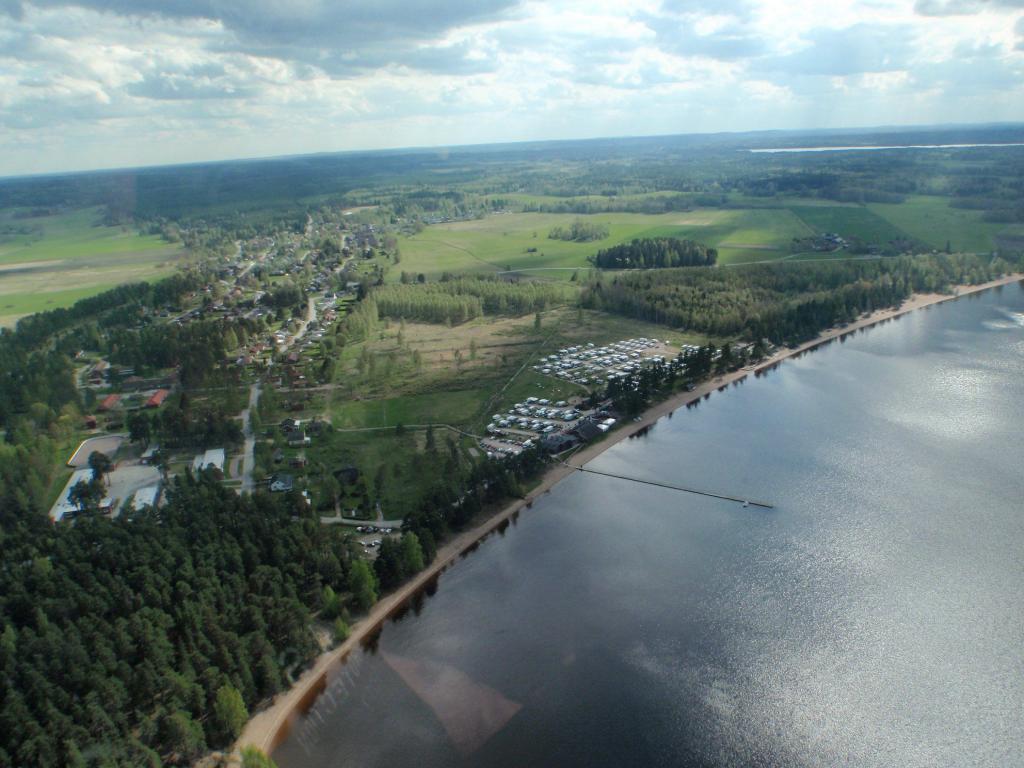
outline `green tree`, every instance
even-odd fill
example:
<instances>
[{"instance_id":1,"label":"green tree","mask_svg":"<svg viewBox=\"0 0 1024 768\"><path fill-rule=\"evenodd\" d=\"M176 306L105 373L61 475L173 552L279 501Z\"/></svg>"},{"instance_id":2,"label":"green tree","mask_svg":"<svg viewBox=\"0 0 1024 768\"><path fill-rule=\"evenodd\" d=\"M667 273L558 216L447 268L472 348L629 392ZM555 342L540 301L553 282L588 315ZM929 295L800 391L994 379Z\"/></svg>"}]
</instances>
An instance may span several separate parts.
<instances>
[{"instance_id":1,"label":"green tree","mask_svg":"<svg viewBox=\"0 0 1024 768\"><path fill-rule=\"evenodd\" d=\"M129 430L129 437L132 442L140 442L147 447L151 436L151 423L148 415L141 411L138 411L128 417L127 422Z\"/></svg>"},{"instance_id":2,"label":"green tree","mask_svg":"<svg viewBox=\"0 0 1024 768\"><path fill-rule=\"evenodd\" d=\"M411 575L423 569L424 565L424 553L418 537L414 532L406 532L401 538L401 549L403 569L406 575Z\"/></svg>"},{"instance_id":3,"label":"green tree","mask_svg":"<svg viewBox=\"0 0 1024 768\"><path fill-rule=\"evenodd\" d=\"M242 760L242 768L277 768L276 763L269 757L257 748L252 746L248 746L243 748L241 752Z\"/></svg>"},{"instance_id":4,"label":"green tree","mask_svg":"<svg viewBox=\"0 0 1024 768\"><path fill-rule=\"evenodd\" d=\"M177 711L164 717L160 725L162 740L168 749L176 753L186 761L191 762L206 750L206 743L201 725L193 720L187 712Z\"/></svg>"},{"instance_id":5,"label":"green tree","mask_svg":"<svg viewBox=\"0 0 1024 768\"><path fill-rule=\"evenodd\" d=\"M247 720L249 715L242 696L238 689L230 685L225 684L218 689L214 704L214 714L215 722L225 741L232 741L239 735Z\"/></svg>"},{"instance_id":6,"label":"green tree","mask_svg":"<svg viewBox=\"0 0 1024 768\"><path fill-rule=\"evenodd\" d=\"M113 467L113 463L107 455L98 451L93 451L88 458L88 465L92 471L93 481L102 483L103 479L110 471Z\"/></svg>"},{"instance_id":7,"label":"green tree","mask_svg":"<svg viewBox=\"0 0 1024 768\"><path fill-rule=\"evenodd\" d=\"M339 615L341 605L338 597L332 588L328 585L323 588L323 607L321 611L321 617L327 621Z\"/></svg>"},{"instance_id":8,"label":"green tree","mask_svg":"<svg viewBox=\"0 0 1024 768\"><path fill-rule=\"evenodd\" d=\"M12 625L6 625L2 634L0 634L0 669L6 668L6 665L13 661L16 655L17 645L17 633Z\"/></svg>"},{"instance_id":9,"label":"green tree","mask_svg":"<svg viewBox=\"0 0 1024 768\"><path fill-rule=\"evenodd\" d=\"M335 620L333 625L335 642L344 642L350 635L350 626L340 617Z\"/></svg>"},{"instance_id":10,"label":"green tree","mask_svg":"<svg viewBox=\"0 0 1024 768\"><path fill-rule=\"evenodd\" d=\"M400 542L387 536L382 542L373 566L376 577L381 589L387 590L396 587L407 575L404 568L403 557Z\"/></svg>"},{"instance_id":11,"label":"green tree","mask_svg":"<svg viewBox=\"0 0 1024 768\"><path fill-rule=\"evenodd\" d=\"M103 497L103 489L102 485L94 480L91 481L81 480L70 489L68 496L71 503L75 505L79 512L94 511L98 508L99 504Z\"/></svg>"},{"instance_id":12,"label":"green tree","mask_svg":"<svg viewBox=\"0 0 1024 768\"><path fill-rule=\"evenodd\" d=\"M357 607L361 610L366 611L370 609L377 600L377 583L373 572L368 563L362 560L356 560L351 567L348 580L348 586Z\"/></svg>"}]
</instances>

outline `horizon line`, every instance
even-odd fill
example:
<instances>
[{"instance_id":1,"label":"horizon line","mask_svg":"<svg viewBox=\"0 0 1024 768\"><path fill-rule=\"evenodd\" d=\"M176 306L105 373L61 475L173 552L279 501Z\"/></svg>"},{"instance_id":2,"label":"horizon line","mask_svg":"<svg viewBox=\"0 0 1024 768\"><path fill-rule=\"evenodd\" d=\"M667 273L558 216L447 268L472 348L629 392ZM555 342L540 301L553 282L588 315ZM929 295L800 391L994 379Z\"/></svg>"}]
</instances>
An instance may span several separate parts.
<instances>
[{"instance_id":1,"label":"horizon line","mask_svg":"<svg viewBox=\"0 0 1024 768\"><path fill-rule=\"evenodd\" d=\"M748 136L813 134L868 133L874 131L975 129L1024 127L1024 121L999 121L972 123L929 123L893 124L823 128L772 128L730 131L709 131L689 133L626 134L552 139L533 139L456 144L416 145L362 149L322 150L274 155L259 155L133 166L114 166L4 175L0 173L0 183L15 181L95 174L110 174L239 163L262 162L332 156L401 153L416 154L432 152L508 147L523 147L606 141L650 140L689 137L739 137ZM865 149L873 148L866 144Z\"/></svg>"}]
</instances>

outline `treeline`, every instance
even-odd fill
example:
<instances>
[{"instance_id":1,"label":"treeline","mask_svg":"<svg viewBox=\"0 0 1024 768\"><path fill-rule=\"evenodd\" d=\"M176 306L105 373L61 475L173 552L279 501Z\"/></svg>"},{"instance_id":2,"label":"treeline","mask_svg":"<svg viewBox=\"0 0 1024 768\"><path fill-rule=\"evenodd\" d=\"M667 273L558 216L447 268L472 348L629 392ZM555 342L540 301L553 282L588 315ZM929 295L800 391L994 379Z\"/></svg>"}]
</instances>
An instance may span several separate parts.
<instances>
[{"instance_id":1,"label":"treeline","mask_svg":"<svg viewBox=\"0 0 1024 768\"><path fill-rule=\"evenodd\" d=\"M4 526L4 563L0 580L0 765L65 766L151 766L189 763L208 748L224 746L236 737L253 706L287 686L295 673L319 651L312 629L312 615L323 607L327 587L349 601L352 557L342 532L332 526L321 526L301 497L241 496L213 481L178 478L161 513L136 513L133 520L85 519L72 526L53 526L30 519Z\"/></svg>"},{"instance_id":2,"label":"treeline","mask_svg":"<svg viewBox=\"0 0 1024 768\"><path fill-rule=\"evenodd\" d=\"M241 443L243 436L242 428L232 409L226 409L213 405L204 404L193 406L186 392L182 392L167 406L151 414L141 410L133 413L126 419L131 440L147 444L158 441L162 449L223 446Z\"/></svg>"},{"instance_id":3,"label":"treeline","mask_svg":"<svg viewBox=\"0 0 1024 768\"><path fill-rule=\"evenodd\" d=\"M67 457L66 442L74 433L80 419L69 405L62 413L56 415L44 408L35 408L32 413L13 421L7 429L5 441L0 441L0 531L28 515L44 521L46 511L43 506L49 502L49 488L57 467L62 466Z\"/></svg>"},{"instance_id":4,"label":"treeline","mask_svg":"<svg viewBox=\"0 0 1024 768\"><path fill-rule=\"evenodd\" d=\"M0 426L4 431L0 451L0 521L11 515L35 514L44 517L50 482L62 462L56 451L78 428L82 406L75 380L74 354L82 348L105 349L107 335L144 322L147 314L156 307L176 305L184 295L196 288L198 277L191 273L180 273L154 284L128 284L78 302L70 308L47 311L21 319L14 331L0 331Z\"/></svg>"},{"instance_id":5,"label":"treeline","mask_svg":"<svg viewBox=\"0 0 1024 768\"><path fill-rule=\"evenodd\" d=\"M500 461L487 461L474 465L463 482L441 480L435 487L404 520L403 530L415 534L421 546L426 564L431 562L436 554L436 542L440 542L447 534L462 529L488 504L524 495L527 484L542 473L547 465L547 457L535 446Z\"/></svg>"},{"instance_id":6,"label":"treeline","mask_svg":"<svg viewBox=\"0 0 1024 768\"><path fill-rule=\"evenodd\" d=\"M379 318L378 307L374 297L367 297L357 302L353 308L340 324L338 334L344 343L355 343L368 339L378 326Z\"/></svg>"},{"instance_id":7,"label":"treeline","mask_svg":"<svg viewBox=\"0 0 1024 768\"><path fill-rule=\"evenodd\" d=\"M187 324L164 323L146 326L139 329L122 329L110 332L107 344L110 360L115 363L134 367L137 373L177 367L182 385L187 388L201 386L211 372L224 360L228 353L247 343L249 337L259 332L262 327L261 321L244 318L220 318L208 320L194 321Z\"/></svg>"},{"instance_id":8,"label":"treeline","mask_svg":"<svg viewBox=\"0 0 1024 768\"><path fill-rule=\"evenodd\" d=\"M379 312L384 316L433 323L457 325L484 315L483 303L479 297L471 295L461 295L437 289L435 284L431 285L410 285L388 286L380 289L374 294Z\"/></svg>"},{"instance_id":9,"label":"treeline","mask_svg":"<svg viewBox=\"0 0 1024 768\"><path fill-rule=\"evenodd\" d=\"M595 223L587 222L581 219L576 219L570 227L556 226L549 231L547 238L575 242L590 242L607 238L609 234L609 226L604 223Z\"/></svg>"},{"instance_id":10,"label":"treeline","mask_svg":"<svg viewBox=\"0 0 1024 768\"><path fill-rule=\"evenodd\" d=\"M996 223L1011 223L1024 222L1024 205L1021 201L1020 197L1010 200L979 197L956 197L950 200L950 207L972 210L981 210L985 212L982 217L986 221Z\"/></svg>"},{"instance_id":11,"label":"treeline","mask_svg":"<svg viewBox=\"0 0 1024 768\"><path fill-rule=\"evenodd\" d=\"M372 567L361 561L353 561L349 583L353 606L367 611L378 598L379 592L391 590L433 562L439 545L448 535L464 528L488 505L524 495L528 483L539 476L547 466L547 457L536 446L501 461L487 461L460 468L453 442L449 442L451 454L433 487L404 519L402 535L399 539L384 538ZM433 429L427 431L427 452L434 452ZM331 618L333 612L326 612L322 617Z\"/></svg>"},{"instance_id":12,"label":"treeline","mask_svg":"<svg viewBox=\"0 0 1024 768\"><path fill-rule=\"evenodd\" d=\"M601 250L589 259L597 267L608 269L642 269L699 266L713 266L717 259L717 250L691 240L686 240L675 238L642 238Z\"/></svg>"},{"instance_id":13,"label":"treeline","mask_svg":"<svg viewBox=\"0 0 1024 768\"><path fill-rule=\"evenodd\" d=\"M824 328L854 319L862 313L899 304L913 293L943 291L956 284L979 284L1021 267L1018 263L978 255L941 255L833 262L754 265L742 268L710 270L696 268L622 274L607 282L599 277L588 285L582 296L583 305L674 327L722 337L742 336L752 340L766 338L778 344L808 339Z\"/></svg>"},{"instance_id":14,"label":"treeline","mask_svg":"<svg viewBox=\"0 0 1024 768\"><path fill-rule=\"evenodd\" d=\"M734 350L731 344L727 343L720 349L710 344L680 354L672 360L645 365L641 370L627 376L609 379L603 394L592 394L592 405L606 399L611 401L614 409L625 416L642 412L656 396L672 393L678 383L694 384L714 373L719 374L736 369L764 357L767 348L759 340L747 351Z\"/></svg>"},{"instance_id":15,"label":"treeline","mask_svg":"<svg viewBox=\"0 0 1024 768\"><path fill-rule=\"evenodd\" d=\"M25 414L33 407L43 407L56 414L64 405L78 402L78 395L74 380L74 371L71 356L65 352L49 348L36 350L30 350L23 347L14 335L2 334L0 338L0 427L9 427L18 414Z\"/></svg>"},{"instance_id":16,"label":"treeline","mask_svg":"<svg viewBox=\"0 0 1024 768\"><path fill-rule=\"evenodd\" d=\"M485 315L521 315L545 310L571 301L578 294L574 287L562 284L521 281L512 282L480 277L449 278L436 283L387 285L374 289L373 296L380 315L426 322L458 324Z\"/></svg>"},{"instance_id":17,"label":"treeline","mask_svg":"<svg viewBox=\"0 0 1024 768\"><path fill-rule=\"evenodd\" d=\"M203 284L203 278L199 273L190 271L177 273L156 283L135 283L122 285L92 297L79 300L72 307L49 310L28 316L18 321L15 335L5 331L4 336L12 335L18 344L25 347L35 347L55 334L73 327L84 320L108 315L126 307L154 307L166 305L177 305L185 294L195 290Z\"/></svg>"},{"instance_id":18,"label":"treeline","mask_svg":"<svg viewBox=\"0 0 1024 768\"><path fill-rule=\"evenodd\" d=\"M274 288L263 296L262 303L276 309L286 309L299 306L306 301L306 297L303 291L293 283L287 282L274 287Z\"/></svg>"},{"instance_id":19,"label":"treeline","mask_svg":"<svg viewBox=\"0 0 1024 768\"><path fill-rule=\"evenodd\" d=\"M599 199L592 197L568 197L565 201L537 203L531 202L523 204L521 208L524 212L565 213L588 215L603 213L622 213L659 214L669 212L691 211L694 206L717 206L724 202L724 197L720 195L666 194L620 197L610 192ZM578 188L573 190L574 195L581 194Z\"/></svg>"}]
</instances>

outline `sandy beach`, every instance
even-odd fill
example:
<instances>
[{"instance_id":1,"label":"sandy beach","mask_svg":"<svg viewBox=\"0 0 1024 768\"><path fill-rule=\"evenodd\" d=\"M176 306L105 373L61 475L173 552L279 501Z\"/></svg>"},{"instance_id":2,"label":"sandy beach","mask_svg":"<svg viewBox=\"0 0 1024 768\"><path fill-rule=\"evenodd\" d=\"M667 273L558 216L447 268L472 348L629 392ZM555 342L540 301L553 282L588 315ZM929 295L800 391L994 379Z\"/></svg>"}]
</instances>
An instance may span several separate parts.
<instances>
[{"instance_id":1,"label":"sandy beach","mask_svg":"<svg viewBox=\"0 0 1024 768\"><path fill-rule=\"evenodd\" d=\"M431 565L396 591L382 598L369 613L352 627L351 635L344 643L322 654L291 688L275 697L271 705L250 718L235 747L255 746L269 754L286 731L284 727L303 704L310 702L332 668L341 661L411 597L466 552L515 514L549 491L559 481L616 444L649 427L661 418L709 394L745 377L771 368L788 358L798 355L845 335L928 306L1024 279L1024 274L1018 273L980 285L956 287L952 294L916 294L896 309L880 310L839 328L828 329L812 340L792 349L784 348L757 364L706 381L691 391L682 392L651 407L634 423L628 423L599 441L573 454L567 462L572 466L554 465L543 477L540 482L525 498L513 500L484 522L446 542Z\"/></svg>"}]
</instances>

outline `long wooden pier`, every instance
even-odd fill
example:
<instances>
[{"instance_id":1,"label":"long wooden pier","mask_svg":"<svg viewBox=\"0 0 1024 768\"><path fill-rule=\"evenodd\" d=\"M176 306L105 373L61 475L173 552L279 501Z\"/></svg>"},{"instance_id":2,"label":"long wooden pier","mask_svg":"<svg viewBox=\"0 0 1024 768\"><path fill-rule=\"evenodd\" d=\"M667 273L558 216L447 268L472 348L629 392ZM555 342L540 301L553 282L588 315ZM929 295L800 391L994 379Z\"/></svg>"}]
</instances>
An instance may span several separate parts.
<instances>
[{"instance_id":1,"label":"long wooden pier","mask_svg":"<svg viewBox=\"0 0 1024 768\"><path fill-rule=\"evenodd\" d=\"M746 506L753 506L766 509L774 509L774 505L767 502L708 491L651 480L647 480L573 465L563 461L563 465L575 471L594 474L621 480L688 493L742 504Z\"/></svg>"}]
</instances>

